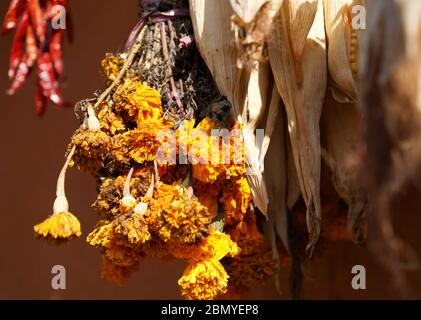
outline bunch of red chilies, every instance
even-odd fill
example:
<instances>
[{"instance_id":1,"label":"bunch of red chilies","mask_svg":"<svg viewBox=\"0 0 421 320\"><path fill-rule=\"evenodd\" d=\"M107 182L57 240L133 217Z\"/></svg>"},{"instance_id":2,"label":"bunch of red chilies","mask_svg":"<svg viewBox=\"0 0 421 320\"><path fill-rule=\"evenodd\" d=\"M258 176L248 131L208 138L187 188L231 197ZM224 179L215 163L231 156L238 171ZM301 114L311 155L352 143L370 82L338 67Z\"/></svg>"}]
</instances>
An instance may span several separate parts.
<instances>
[{"instance_id":1,"label":"bunch of red chilies","mask_svg":"<svg viewBox=\"0 0 421 320\"><path fill-rule=\"evenodd\" d=\"M5 34L16 28L16 32L11 47L8 75L12 83L7 93L13 95L21 87L28 77L32 69L36 67L37 77L37 85L35 97L35 108L38 115L43 115L48 100L52 101L56 106L62 107L64 104L59 82L63 74L63 57L62 50L63 34L64 30L59 28L54 29L51 22L59 15L56 5L60 5L67 9L67 0L12 0L10 4L4 20L1 32Z\"/></svg>"}]
</instances>

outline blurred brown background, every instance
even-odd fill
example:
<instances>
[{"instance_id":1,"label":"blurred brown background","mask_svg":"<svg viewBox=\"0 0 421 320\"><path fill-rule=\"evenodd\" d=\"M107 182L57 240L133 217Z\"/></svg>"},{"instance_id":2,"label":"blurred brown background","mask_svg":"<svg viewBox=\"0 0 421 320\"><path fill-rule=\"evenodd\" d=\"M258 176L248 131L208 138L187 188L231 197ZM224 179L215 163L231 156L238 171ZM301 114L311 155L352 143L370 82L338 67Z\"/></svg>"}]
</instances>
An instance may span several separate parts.
<instances>
[{"instance_id":1,"label":"blurred brown background","mask_svg":"<svg viewBox=\"0 0 421 320\"><path fill-rule=\"evenodd\" d=\"M45 242L33 238L33 224L38 223L51 214L57 176L64 161L64 153L71 134L78 124L71 109L59 110L50 105L44 117L39 118L35 115L33 103L34 75L16 96L7 96L5 92L9 84L7 77L7 66L12 34L0 39L0 138L1 156L0 175L1 179L0 192L1 217L0 246L0 299L179 299L177 281L183 270L183 262L164 262L145 260L136 274L121 289L100 278L100 254L85 242L84 237L59 247L48 246ZM72 0L70 6L74 28L74 44L65 44L65 64L67 78L64 91L65 99L74 102L93 95L94 90L103 88L103 80L99 72L99 63L105 53L117 51L123 43L137 19L137 0ZM303 297L308 299L399 298L391 285L391 281L370 253L352 243L338 242L323 245L323 256L305 265ZM95 224L97 216L90 207L96 196L94 180L89 176L71 169L65 182L71 210L80 218L85 237ZM420 254L420 220L416 191L409 187L402 192L401 200L398 204L396 221L399 232ZM258 299L288 299L288 270L283 270L281 275L283 294L278 296L272 281L263 284L253 290L247 297ZM354 291L351 287L351 267L359 263L367 268L367 291ZM67 273L67 290L56 290L51 289L51 267L57 264L65 266ZM408 272L413 287L411 297L421 299L421 271ZM3 0L0 4L0 16L4 16L9 1Z\"/></svg>"}]
</instances>

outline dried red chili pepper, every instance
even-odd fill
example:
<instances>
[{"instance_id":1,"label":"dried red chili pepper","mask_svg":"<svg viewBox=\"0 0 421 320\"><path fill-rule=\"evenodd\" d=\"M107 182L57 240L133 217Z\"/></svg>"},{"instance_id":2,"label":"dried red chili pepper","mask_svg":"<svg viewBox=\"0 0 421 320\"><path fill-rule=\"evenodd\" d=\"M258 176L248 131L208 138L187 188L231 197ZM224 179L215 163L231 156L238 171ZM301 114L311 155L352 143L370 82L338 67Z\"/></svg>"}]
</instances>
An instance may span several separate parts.
<instances>
[{"instance_id":1,"label":"dried red chili pepper","mask_svg":"<svg viewBox=\"0 0 421 320\"><path fill-rule=\"evenodd\" d=\"M7 91L7 94L12 95L21 87L26 80L29 74L30 69L27 64L28 57L26 53L23 56L15 75L14 79L10 87Z\"/></svg>"},{"instance_id":2,"label":"dried red chili pepper","mask_svg":"<svg viewBox=\"0 0 421 320\"><path fill-rule=\"evenodd\" d=\"M31 23L34 29L36 35L41 45L44 44L45 40L46 32L46 22L44 16L44 11L40 4L39 0L27 0L28 8L31 20Z\"/></svg>"},{"instance_id":3,"label":"dried red chili pepper","mask_svg":"<svg viewBox=\"0 0 421 320\"><path fill-rule=\"evenodd\" d=\"M44 114L46 107L47 102L47 98L44 96L43 91L40 85L38 84L37 83L37 88L35 94L35 110L38 116L42 116Z\"/></svg>"},{"instance_id":4,"label":"dried red chili pepper","mask_svg":"<svg viewBox=\"0 0 421 320\"><path fill-rule=\"evenodd\" d=\"M32 67L34 64L37 58L38 54L38 49L36 40L34 32L32 26L28 26L27 32L26 35L26 54L28 55L28 59L27 63L28 67Z\"/></svg>"},{"instance_id":5,"label":"dried red chili pepper","mask_svg":"<svg viewBox=\"0 0 421 320\"><path fill-rule=\"evenodd\" d=\"M62 46L63 30L59 29L61 30L58 30L53 34L49 49L52 60L56 71L60 77L63 73L63 65Z\"/></svg>"},{"instance_id":6,"label":"dried red chili pepper","mask_svg":"<svg viewBox=\"0 0 421 320\"><path fill-rule=\"evenodd\" d=\"M10 4L7 12L3 22L1 33L4 34L12 30L16 27L18 18L24 12L26 4L26 0L12 0Z\"/></svg>"},{"instance_id":7,"label":"dried red chili pepper","mask_svg":"<svg viewBox=\"0 0 421 320\"><path fill-rule=\"evenodd\" d=\"M29 22L29 15L25 12L22 16L15 34L14 39L12 43L10 55L8 75L10 79L13 79L17 68L22 58L23 54L23 48Z\"/></svg>"},{"instance_id":8,"label":"dried red chili pepper","mask_svg":"<svg viewBox=\"0 0 421 320\"><path fill-rule=\"evenodd\" d=\"M60 5L66 8L68 4L68 0L12 0L7 11L2 27L1 32L4 33L16 28L16 33L12 42L9 65L8 76L13 81L7 92L9 94L13 94L23 85L35 64L37 65L37 86L35 96L35 107L37 114L43 115L48 99L59 106L64 106L64 104L58 80L62 75L64 70L63 65L62 43L64 36L64 30L54 30L51 23L57 16L60 12L53 6ZM70 22L66 21L68 34L69 34ZM68 13L66 10L66 19L69 19Z\"/></svg>"},{"instance_id":9,"label":"dried red chili pepper","mask_svg":"<svg viewBox=\"0 0 421 320\"><path fill-rule=\"evenodd\" d=\"M61 92L58 81L57 81L52 59L49 52L43 52L38 58L37 62L37 66L38 82L42 90L43 95L54 103L59 106L63 106L63 101Z\"/></svg>"}]
</instances>

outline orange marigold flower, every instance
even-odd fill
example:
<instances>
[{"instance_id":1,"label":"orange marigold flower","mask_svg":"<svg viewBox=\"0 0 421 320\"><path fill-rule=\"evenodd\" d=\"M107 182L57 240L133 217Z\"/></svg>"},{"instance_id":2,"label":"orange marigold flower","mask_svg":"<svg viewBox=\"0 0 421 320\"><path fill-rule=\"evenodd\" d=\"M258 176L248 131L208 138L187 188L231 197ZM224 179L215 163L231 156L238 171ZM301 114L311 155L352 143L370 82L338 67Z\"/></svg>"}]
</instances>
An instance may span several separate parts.
<instances>
[{"instance_id":1,"label":"orange marigold flower","mask_svg":"<svg viewBox=\"0 0 421 320\"><path fill-rule=\"evenodd\" d=\"M230 236L224 233L211 229L210 234L206 238L202 239L198 245L189 245L171 244L171 251L174 256L181 259L198 261L202 260L215 259L219 260L226 256L235 256L239 254L240 250L236 243L231 240Z\"/></svg>"},{"instance_id":2,"label":"orange marigold flower","mask_svg":"<svg viewBox=\"0 0 421 320\"><path fill-rule=\"evenodd\" d=\"M124 62L124 60L119 58L116 56L112 54L107 54L106 56L101 62L102 71L107 80L106 82L107 86L111 84L116 78Z\"/></svg>"},{"instance_id":3,"label":"orange marigold flower","mask_svg":"<svg viewBox=\"0 0 421 320\"><path fill-rule=\"evenodd\" d=\"M158 91L138 81L131 78L126 78L117 88L113 96L113 99L115 103L115 108L117 112L125 112L132 121L136 122L139 126L143 123L148 121L159 120L162 115L161 97Z\"/></svg>"},{"instance_id":4,"label":"orange marigold flower","mask_svg":"<svg viewBox=\"0 0 421 320\"><path fill-rule=\"evenodd\" d=\"M248 255L253 253L257 251L262 244L264 239L262 235L257 228L255 221L243 221L239 223L234 227L229 228L227 232L231 235L232 239L236 242L241 249L242 255Z\"/></svg>"},{"instance_id":5,"label":"orange marigold flower","mask_svg":"<svg viewBox=\"0 0 421 320\"><path fill-rule=\"evenodd\" d=\"M106 132L77 129L73 135L69 147L76 146L76 150L70 165L72 166L76 166L80 169L88 173L95 175L97 172L103 165L103 156L112 150L112 138L105 133Z\"/></svg>"},{"instance_id":6,"label":"orange marigold flower","mask_svg":"<svg viewBox=\"0 0 421 320\"><path fill-rule=\"evenodd\" d=\"M219 295L223 294L227 291L228 281L228 275L220 262L216 259L209 260L201 261L190 263L179 280L178 283L180 287L182 296L187 299L192 300L210 300L214 299Z\"/></svg>"},{"instance_id":7,"label":"orange marigold flower","mask_svg":"<svg viewBox=\"0 0 421 320\"><path fill-rule=\"evenodd\" d=\"M37 235L49 239L58 239L56 240L64 239L68 240L81 235L81 227L80 223L76 217L72 213L68 212L61 212L52 215L45 220L41 223L34 226L34 230Z\"/></svg>"},{"instance_id":8,"label":"orange marigold flower","mask_svg":"<svg viewBox=\"0 0 421 320\"><path fill-rule=\"evenodd\" d=\"M119 133L126 131L126 127L121 117L114 113L108 103L103 103L98 106L98 113L97 118L99 119L100 125L101 130L112 136Z\"/></svg>"},{"instance_id":9,"label":"orange marigold flower","mask_svg":"<svg viewBox=\"0 0 421 320\"><path fill-rule=\"evenodd\" d=\"M159 235L162 240L166 242L171 241L182 243L193 243L208 233L212 217L207 208L197 201L188 199L184 199L182 200L176 200L160 211L155 230Z\"/></svg>"},{"instance_id":10,"label":"orange marigold flower","mask_svg":"<svg viewBox=\"0 0 421 320\"><path fill-rule=\"evenodd\" d=\"M211 213L212 217L216 217L218 210L218 199L219 193L222 188L221 184L217 182L213 184L209 185L202 182L198 180L194 180L193 185L194 195L197 197L199 202L208 208L209 212Z\"/></svg>"},{"instance_id":11,"label":"orange marigold flower","mask_svg":"<svg viewBox=\"0 0 421 320\"><path fill-rule=\"evenodd\" d=\"M151 235L149 231L144 216L135 213L123 218L119 217L118 219L119 223L116 227L115 231L126 236L129 243L135 245L142 244L151 239Z\"/></svg>"},{"instance_id":12,"label":"orange marigold flower","mask_svg":"<svg viewBox=\"0 0 421 320\"><path fill-rule=\"evenodd\" d=\"M127 241L124 235L117 232L118 223L116 220L110 221L101 220L94 230L87 236L87 241L90 245L106 249L105 250L105 256L115 264L122 266L132 266L139 262L142 257L141 249L137 246L133 246L129 243Z\"/></svg>"},{"instance_id":13,"label":"orange marigold flower","mask_svg":"<svg viewBox=\"0 0 421 320\"><path fill-rule=\"evenodd\" d=\"M198 125L197 126L198 129L201 129L207 132L209 132L213 129L215 129L219 128L219 125L209 117L205 117L207 118L202 119Z\"/></svg>"},{"instance_id":14,"label":"orange marigold flower","mask_svg":"<svg viewBox=\"0 0 421 320\"><path fill-rule=\"evenodd\" d=\"M103 256L101 270L101 276L110 282L115 284L119 286L122 286L138 268L138 264L131 266L122 266L114 264L112 261Z\"/></svg>"},{"instance_id":15,"label":"orange marigold flower","mask_svg":"<svg viewBox=\"0 0 421 320\"><path fill-rule=\"evenodd\" d=\"M165 123L160 120L156 120L154 121L148 121L143 123L135 129L128 131L123 134L115 136L115 141L114 145L117 156L117 159L124 159L127 155L135 161L139 163L143 163L146 161L152 161L156 159L157 152L163 141L160 141L165 137L161 137L161 133L169 128L169 124Z\"/></svg>"},{"instance_id":16,"label":"orange marigold flower","mask_svg":"<svg viewBox=\"0 0 421 320\"><path fill-rule=\"evenodd\" d=\"M226 225L234 225L242 221L247 211L252 200L252 194L247 180L244 176L240 178L230 182L229 186L224 189L222 197L221 196L220 201L223 205L224 209L224 217Z\"/></svg>"},{"instance_id":17,"label":"orange marigold flower","mask_svg":"<svg viewBox=\"0 0 421 320\"><path fill-rule=\"evenodd\" d=\"M81 234L81 228L80 223L76 217L71 213L69 211L69 205L65 193L65 178L68 166L75 152L76 146L73 146L68 154L64 165L57 180L56 197L53 207L53 214L41 223L34 226L35 235L38 236L43 237L53 242L58 242L71 239L75 237L79 237Z\"/></svg>"},{"instance_id":18,"label":"orange marigold flower","mask_svg":"<svg viewBox=\"0 0 421 320\"><path fill-rule=\"evenodd\" d=\"M91 245L97 247L106 247L111 240L114 235L114 229L115 225L114 221L100 220L92 232L88 234L86 241Z\"/></svg>"}]
</instances>

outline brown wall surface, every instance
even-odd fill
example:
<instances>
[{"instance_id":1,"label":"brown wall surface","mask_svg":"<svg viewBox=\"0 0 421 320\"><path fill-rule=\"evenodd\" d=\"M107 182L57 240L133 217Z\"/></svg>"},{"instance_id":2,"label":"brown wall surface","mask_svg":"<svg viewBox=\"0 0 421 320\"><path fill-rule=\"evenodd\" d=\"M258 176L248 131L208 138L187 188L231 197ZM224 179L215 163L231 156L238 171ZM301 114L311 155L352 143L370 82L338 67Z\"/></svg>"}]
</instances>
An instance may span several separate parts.
<instances>
[{"instance_id":1,"label":"brown wall surface","mask_svg":"<svg viewBox=\"0 0 421 320\"><path fill-rule=\"evenodd\" d=\"M147 260L122 289L107 282L99 276L100 254L81 238L62 246L53 247L33 237L33 225L41 221L52 213L57 175L64 161L64 153L71 134L78 124L71 109L63 110L50 106L44 117L39 118L35 115L33 103L34 74L16 96L7 96L5 92L9 84L7 78L7 66L12 34L0 38L0 178L0 212L1 218L0 241L0 299L179 299L177 281L183 271L183 263L175 261L165 262ZM103 88L103 80L99 72L99 62L106 52L113 52L119 49L137 20L137 0L72 0L70 6L74 28L74 44L65 44L65 65L67 78L64 91L65 99L74 102L93 95L94 90ZM391 281L378 265L375 257L366 250L351 243L337 242L324 245L322 256L307 264L304 269L304 298L328 299L365 298L397 298L396 294L390 285ZM85 235L93 228L98 217L90 207L96 196L95 184L92 177L71 169L65 182L71 210L79 217ZM400 205L398 220L400 232L420 254L419 209L415 197L408 197ZM278 296L272 281L263 284L253 290L248 297L262 299L287 299L288 270L283 270L281 276L283 294ZM357 263L367 267L367 290L356 292L351 287L351 267ZM51 289L51 267L58 264L65 266L67 275L67 290L56 290ZM421 276L419 270L409 273L413 287L412 298L421 298ZM0 4L0 16L4 16L9 1L2 0ZM414 190L408 190L406 195L414 195Z\"/></svg>"}]
</instances>

